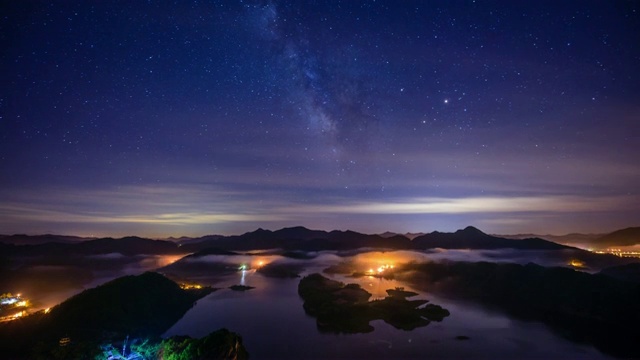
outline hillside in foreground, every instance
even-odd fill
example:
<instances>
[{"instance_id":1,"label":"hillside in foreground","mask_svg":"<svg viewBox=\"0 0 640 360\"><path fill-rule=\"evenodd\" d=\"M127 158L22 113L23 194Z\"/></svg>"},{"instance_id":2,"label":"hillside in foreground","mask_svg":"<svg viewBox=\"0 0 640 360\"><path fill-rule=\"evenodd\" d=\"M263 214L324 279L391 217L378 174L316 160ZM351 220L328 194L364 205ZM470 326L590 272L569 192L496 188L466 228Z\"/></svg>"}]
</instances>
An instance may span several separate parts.
<instances>
[{"instance_id":1,"label":"hillside in foreground","mask_svg":"<svg viewBox=\"0 0 640 360\"><path fill-rule=\"evenodd\" d=\"M196 301L214 290L210 288L183 290L178 284L157 273L148 272L138 276L124 276L98 287L86 290L51 309L48 314L43 311L13 322L2 324L0 328L0 345L4 350L4 354L14 358L92 358L102 353L101 346L130 339L130 347L136 346L136 342L154 345L158 352L160 341L159 336L184 315ZM222 333L207 341L226 353L233 353L237 347L239 353L245 353L239 337L234 334ZM228 349L219 341L218 336L229 341Z\"/></svg>"}]
</instances>

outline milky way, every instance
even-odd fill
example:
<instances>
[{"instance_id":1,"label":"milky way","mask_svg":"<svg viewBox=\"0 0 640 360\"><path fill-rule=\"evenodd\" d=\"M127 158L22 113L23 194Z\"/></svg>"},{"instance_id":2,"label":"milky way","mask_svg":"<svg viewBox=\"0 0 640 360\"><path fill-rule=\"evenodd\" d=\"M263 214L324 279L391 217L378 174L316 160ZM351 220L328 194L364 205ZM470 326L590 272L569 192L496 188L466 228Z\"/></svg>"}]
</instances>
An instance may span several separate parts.
<instances>
[{"instance_id":1,"label":"milky way","mask_svg":"<svg viewBox=\"0 0 640 360\"><path fill-rule=\"evenodd\" d=\"M623 1L544 2L478 1L325 1L293 2L276 1L156 2L38 2L3 4L1 13L0 164L0 233L63 233L85 235L199 235L298 225L324 229L352 229L365 232L453 230L472 224L488 232L604 232L638 224L640 209L640 13L638 3Z\"/></svg>"}]
</instances>

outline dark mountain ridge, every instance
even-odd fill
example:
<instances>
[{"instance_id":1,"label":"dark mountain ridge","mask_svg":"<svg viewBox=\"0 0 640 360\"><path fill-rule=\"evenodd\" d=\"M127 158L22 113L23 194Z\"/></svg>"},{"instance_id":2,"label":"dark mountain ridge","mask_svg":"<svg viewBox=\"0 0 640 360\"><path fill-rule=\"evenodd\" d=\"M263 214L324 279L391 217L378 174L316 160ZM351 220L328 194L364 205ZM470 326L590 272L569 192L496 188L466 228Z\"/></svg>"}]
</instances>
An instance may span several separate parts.
<instances>
[{"instance_id":1,"label":"dark mountain ridge","mask_svg":"<svg viewBox=\"0 0 640 360\"><path fill-rule=\"evenodd\" d=\"M552 250L571 249L573 248L538 238L531 238L519 240L509 239L489 235L472 226L469 226L464 229L451 233L442 233L437 231L415 238L412 242L413 248L422 249L434 248L457 249L493 249L508 248L524 250Z\"/></svg>"},{"instance_id":2,"label":"dark mountain ridge","mask_svg":"<svg viewBox=\"0 0 640 360\"><path fill-rule=\"evenodd\" d=\"M14 235L0 235L0 243L8 244L21 245L34 245L48 243L52 242L61 243L78 243L84 241L90 240L96 238L90 237L85 237L62 235L49 234L39 235L12 234Z\"/></svg>"},{"instance_id":3,"label":"dark mountain ridge","mask_svg":"<svg viewBox=\"0 0 640 360\"><path fill-rule=\"evenodd\" d=\"M30 245L20 245L0 243L0 249L3 255L26 256L45 256L94 255L101 254L118 253L129 256L133 255L148 254L163 255L184 253L177 244L169 241L147 239L138 237L125 237L120 239L107 238L93 239L74 243L62 242L52 242Z\"/></svg>"},{"instance_id":4,"label":"dark mountain ridge","mask_svg":"<svg viewBox=\"0 0 640 360\"><path fill-rule=\"evenodd\" d=\"M260 229L237 236L219 238L182 246L182 250L188 250L198 256L209 254L208 248L239 251L281 248L286 251L352 250L360 248L378 248L396 250L422 250L435 248L454 249L496 249L507 248L523 250L578 250L573 248L537 238L518 240L507 239L488 235L476 228L470 227L450 233L433 232L411 240L401 235L389 235L385 236L364 234L351 231L342 231L336 230L329 232L317 230L310 230L303 227L281 229L276 231Z\"/></svg>"},{"instance_id":5,"label":"dark mountain ridge","mask_svg":"<svg viewBox=\"0 0 640 360\"><path fill-rule=\"evenodd\" d=\"M602 247L629 246L637 245L640 244L640 227L631 227L619 230L618 230L598 238L593 241L593 244Z\"/></svg>"},{"instance_id":6,"label":"dark mountain ridge","mask_svg":"<svg viewBox=\"0 0 640 360\"><path fill-rule=\"evenodd\" d=\"M507 248L525 250L557 250L573 248L538 238L515 240L489 235L474 227L469 227L452 233L434 232L419 236L412 240L402 235L369 235L348 230L346 231L334 230L329 232L321 230L311 230L304 227L292 227L280 229L275 231L260 229L240 235L229 236L211 235L189 241L184 240L181 244L165 240L155 240L132 236L118 239L110 238L92 239L76 243L58 242L50 242L32 245L17 245L0 243L0 249L5 256L52 256L89 255L118 253L129 256L140 255L161 255L194 253L209 248L214 248L226 251L242 251L272 249L313 251L326 250L351 250L361 248L378 248L398 250L405 249L430 249L434 248L455 249L494 249ZM54 235L51 239L56 240Z\"/></svg>"},{"instance_id":7,"label":"dark mountain ridge","mask_svg":"<svg viewBox=\"0 0 640 360\"><path fill-rule=\"evenodd\" d=\"M605 234L590 234L572 233L564 235L548 235L525 234L503 235L493 235L499 237L513 239L522 239L536 237L562 244L571 245L575 244L578 245L587 246L598 249L602 249L614 247L620 247L640 245L640 227L630 227Z\"/></svg>"}]
</instances>

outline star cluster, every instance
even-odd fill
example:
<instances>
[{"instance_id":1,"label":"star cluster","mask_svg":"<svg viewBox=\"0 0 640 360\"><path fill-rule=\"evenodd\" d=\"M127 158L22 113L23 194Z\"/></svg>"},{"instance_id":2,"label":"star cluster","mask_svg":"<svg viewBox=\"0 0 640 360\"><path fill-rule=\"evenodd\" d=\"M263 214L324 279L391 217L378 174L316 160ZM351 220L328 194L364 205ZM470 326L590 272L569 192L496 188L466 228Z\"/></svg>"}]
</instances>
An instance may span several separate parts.
<instances>
[{"instance_id":1,"label":"star cluster","mask_svg":"<svg viewBox=\"0 0 640 360\"><path fill-rule=\"evenodd\" d=\"M489 232L600 232L638 224L640 198L640 10L637 3L625 1L539 2L486 1L257 1L35 2L2 4L0 118L0 233L57 233L161 236L243 232L260 226L270 228L297 225L327 229L348 228L365 232L451 230L473 224Z\"/></svg>"}]
</instances>

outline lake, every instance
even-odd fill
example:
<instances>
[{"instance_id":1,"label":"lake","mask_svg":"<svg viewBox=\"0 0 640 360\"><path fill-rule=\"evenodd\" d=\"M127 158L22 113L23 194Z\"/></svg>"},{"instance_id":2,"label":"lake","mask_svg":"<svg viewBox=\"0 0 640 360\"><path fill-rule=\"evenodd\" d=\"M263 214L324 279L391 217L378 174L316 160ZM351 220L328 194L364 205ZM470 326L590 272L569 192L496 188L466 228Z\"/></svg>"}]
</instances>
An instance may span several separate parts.
<instances>
[{"instance_id":1,"label":"lake","mask_svg":"<svg viewBox=\"0 0 640 360\"><path fill-rule=\"evenodd\" d=\"M323 275L347 283L357 283L372 294L372 299L385 297L387 289L401 287L419 293L414 299L426 299L449 310L451 314L441 322L433 322L427 326L410 331L398 330L380 320L371 323L375 330L365 334L326 334L318 331L315 318L305 314L297 289L299 278L270 278L256 272L255 268L272 262L297 264L305 268L301 275L320 272L328 266L347 261L367 272L387 264L445 258L444 253L423 253L410 251L386 252L371 251L347 256L338 256L331 252L323 252L311 260L295 260L275 255L240 255L234 256L214 255L192 260L203 263L219 264L228 264L230 268L246 263L249 270L190 274L190 278L201 283L222 288L202 299L163 335L186 335L200 337L222 327L241 334L252 359L349 358L387 359L408 358L511 358L526 359L557 358L606 359L611 358L591 346L572 342L561 337L543 324L514 319L501 312L487 309L474 303L438 296L400 281L367 276L356 278L347 278L341 275ZM450 252L450 257L460 261L460 256L466 256L470 260L482 260L483 253ZM236 284L255 286L252 290L241 292L226 288ZM467 336L469 340L458 340L457 336Z\"/></svg>"}]
</instances>

